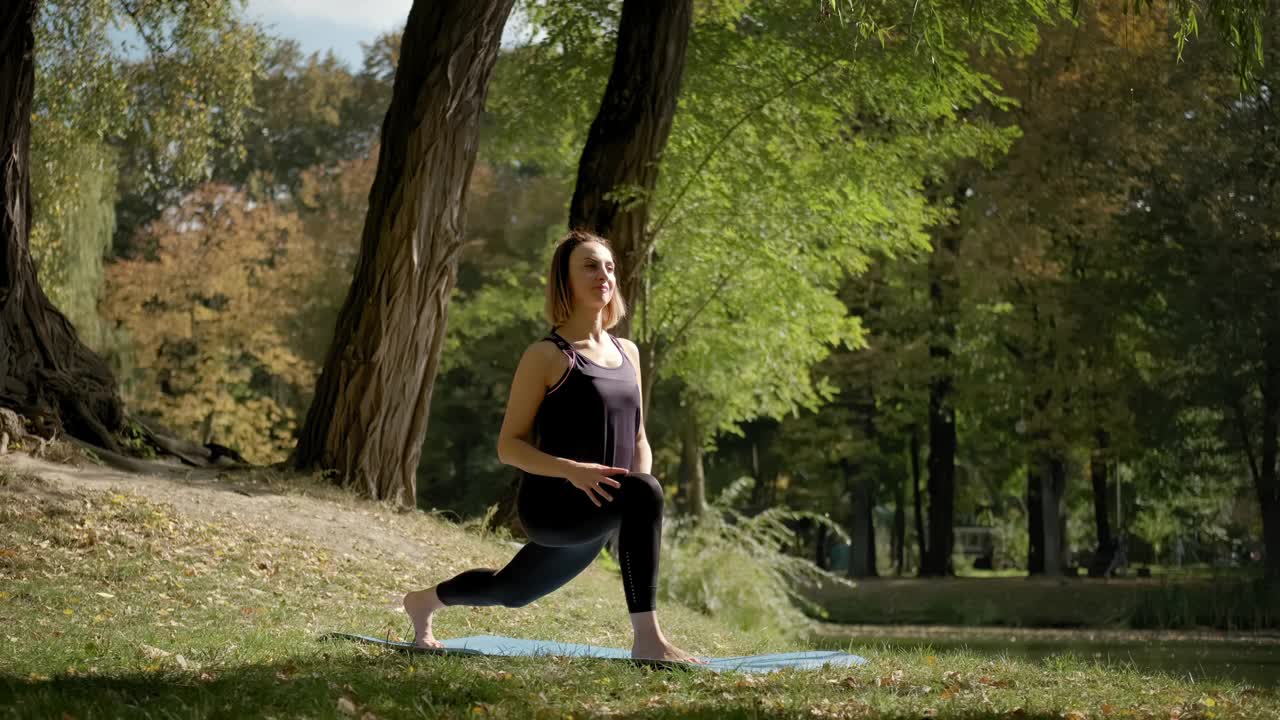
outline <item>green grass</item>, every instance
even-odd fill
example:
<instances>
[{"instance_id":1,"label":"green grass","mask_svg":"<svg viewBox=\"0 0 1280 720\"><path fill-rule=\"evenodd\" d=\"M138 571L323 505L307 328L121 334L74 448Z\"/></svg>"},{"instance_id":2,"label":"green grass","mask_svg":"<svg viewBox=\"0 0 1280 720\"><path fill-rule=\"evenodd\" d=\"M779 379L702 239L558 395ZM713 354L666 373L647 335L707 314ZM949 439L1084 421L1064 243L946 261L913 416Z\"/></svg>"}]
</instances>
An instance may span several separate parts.
<instances>
[{"instance_id":1,"label":"green grass","mask_svg":"<svg viewBox=\"0 0 1280 720\"><path fill-rule=\"evenodd\" d=\"M807 591L806 595L827 610L830 622L853 624L918 624L1066 628L1122 628L1183 629L1210 628L1233 631L1280 630L1280 589L1244 577L1115 579L1024 577L962 577L941 579L883 578L858 581L853 588L831 585Z\"/></svg>"},{"instance_id":2,"label":"green grass","mask_svg":"<svg viewBox=\"0 0 1280 720\"><path fill-rule=\"evenodd\" d=\"M285 523L210 522L127 493L68 490L30 476L0 473L0 717L323 717L346 718L445 717L727 717L1170 718L1275 718L1280 710L1275 691L1221 683L1198 683L1101 666L1069 655L1028 662L961 652L853 646L873 661L865 667L756 676L655 670L596 660L405 656L370 647L316 640L320 632L337 630L403 637L406 624L387 596L439 579L450 568L500 564L513 548L423 513L406 514L337 495L326 501L433 551L415 555L393 550L344 553L284 529ZM439 636L498 634L628 647L630 638L617 575L598 566L554 594L525 608L447 609L437 619ZM799 649L776 638L737 631L684 608L667 605L660 612L668 636L697 654L720 655Z\"/></svg>"}]
</instances>

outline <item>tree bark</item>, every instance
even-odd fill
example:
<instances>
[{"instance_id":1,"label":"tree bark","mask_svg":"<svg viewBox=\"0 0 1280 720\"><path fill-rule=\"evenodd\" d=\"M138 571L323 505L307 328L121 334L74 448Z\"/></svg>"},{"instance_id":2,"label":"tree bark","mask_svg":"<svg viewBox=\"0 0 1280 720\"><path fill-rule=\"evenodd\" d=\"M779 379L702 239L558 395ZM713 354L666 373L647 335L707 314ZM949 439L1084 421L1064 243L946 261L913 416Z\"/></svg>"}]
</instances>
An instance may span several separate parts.
<instances>
[{"instance_id":1,"label":"tree bark","mask_svg":"<svg viewBox=\"0 0 1280 720\"><path fill-rule=\"evenodd\" d=\"M334 336L291 462L297 468L321 467L338 471L337 482L358 487L370 497L411 505L416 502L416 469L421 451L463 236L468 183L475 161L480 120L503 28L515 0L479 0L463 3L415 0L408 16L389 109L382 125L378 165L371 192L354 279L338 319Z\"/></svg>"},{"instance_id":2,"label":"tree bark","mask_svg":"<svg viewBox=\"0 0 1280 720\"><path fill-rule=\"evenodd\" d=\"M1280 340L1267 343L1267 356L1264 362L1264 375L1262 383L1262 438L1260 458L1261 464L1260 471L1254 478L1262 516L1264 547L1264 566L1269 580L1280 584L1280 479L1277 466L1280 423Z\"/></svg>"},{"instance_id":3,"label":"tree bark","mask_svg":"<svg viewBox=\"0 0 1280 720\"><path fill-rule=\"evenodd\" d=\"M703 449L700 429L698 425L693 407L690 405L685 407L685 416L681 436L682 453L680 468L681 487L686 491L685 507L688 513L695 516L700 516L706 512L705 470L703 464Z\"/></svg>"},{"instance_id":4,"label":"tree bark","mask_svg":"<svg viewBox=\"0 0 1280 720\"><path fill-rule=\"evenodd\" d=\"M824 570L829 569L826 547L828 536L828 529L826 525L818 525L816 529L816 534L815 553L814 560L817 567Z\"/></svg>"},{"instance_id":5,"label":"tree bark","mask_svg":"<svg viewBox=\"0 0 1280 720\"><path fill-rule=\"evenodd\" d=\"M629 309L635 309L651 247L646 234L649 210L659 171L659 166L676 110L691 25L692 0L625 0L621 13L615 57L600 108L592 124L580 161L569 217L569 227L589 230L610 239L618 264L618 285ZM632 312L617 326L617 335L631 336Z\"/></svg>"},{"instance_id":6,"label":"tree bark","mask_svg":"<svg viewBox=\"0 0 1280 720\"><path fill-rule=\"evenodd\" d=\"M1092 487L1097 539L1097 546L1089 571L1090 576L1101 576L1110 565L1115 551L1109 516L1108 472L1109 468L1109 434L1101 429L1095 433L1096 447L1090 459L1090 474Z\"/></svg>"},{"instance_id":7,"label":"tree bark","mask_svg":"<svg viewBox=\"0 0 1280 720\"><path fill-rule=\"evenodd\" d=\"M913 427L911 432L910 443L910 455L913 495L913 508L914 524L917 537L918 555L921 563L927 554L928 538L924 524L923 501L921 494L921 469L920 456L921 452L919 430Z\"/></svg>"},{"instance_id":8,"label":"tree bark","mask_svg":"<svg viewBox=\"0 0 1280 720\"><path fill-rule=\"evenodd\" d=\"M895 507L892 532L892 553L893 558L894 574L900 576L904 573L905 565L905 541L906 531L905 508L905 480L899 476L895 485L894 493Z\"/></svg>"},{"instance_id":9,"label":"tree bark","mask_svg":"<svg viewBox=\"0 0 1280 720\"><path fill-rule=\"evenodd\" d=\"M1028 521L1028 555L1027 564L1029 574L1036 575L1043 574L1045 567L1044 540L1043 486L1044 469L1041 465L1041 460L1038 455L1030 463L1027 473L1027 491L1026 502Z\"/></svg>"},{"instance_id":10,"label":"tree bark","mask_svg":"<svg viewBox=\"0 0 1280 720\"><path fill-rule=\"evenodd\" d=\"M845 465L846 484L851 493L851 532L852 546L850 550L848 573L850 577L864 578L877 576L875 557L875 543L872 511L874 502L871 479L867 477L865 467L850 467Z\"/></svg>"},{"instance_id":11,"label":"tree bark","mask_svg":"<svg viewBox=\"0 0 1280 720\"><path fill-rule=\"evenodd\" d=\"M34 23L38 4L36 0L9 0L0 11L0 120L0 231L6 246L0 266L0 403L29 418L35 434L46 438L60 431L118 454L119 448L113 436L125 426L125 413L116 382L107 363L83 344L71 323L50 301L40 286L30 253L29 236L32 213L30 183L30 143L35 64Z\"/></svg>"},{"instance_id":12,"label":"tree bark","mask_svg":"<svg viewBox=\"0 0 1280 720\"><path fill-rule=\"evenodd\" d=\"M1061 507L1065 488L1066 471L1065 460L1055 451L1048 459L1046 471L1042 476L1042 487L1041 496L1042 510L1044 561L1044 575L1061 576L1065 567L1064 546L1064 536L1062 529Z\"/></svg>"},{"instance_id":13,"label":"tree bark","mask_svg":"<svg viewBox=\"0 0 1280 720\"><path fill-rule=\"evenodd\" d=\"M931 362L931 376L929 388L928 524L930 541L919 572L923 576L947 576L953 574L952 559L955 480L955 457L957 445L953 400L954 382L951 359L956 334L955 317L957 294L954 264L958 243L957 228L949 226L939 229L937 242L929 261L930 289L930 304L934 327L930 335L929 353Z\"/></svg>"}]
</instances>

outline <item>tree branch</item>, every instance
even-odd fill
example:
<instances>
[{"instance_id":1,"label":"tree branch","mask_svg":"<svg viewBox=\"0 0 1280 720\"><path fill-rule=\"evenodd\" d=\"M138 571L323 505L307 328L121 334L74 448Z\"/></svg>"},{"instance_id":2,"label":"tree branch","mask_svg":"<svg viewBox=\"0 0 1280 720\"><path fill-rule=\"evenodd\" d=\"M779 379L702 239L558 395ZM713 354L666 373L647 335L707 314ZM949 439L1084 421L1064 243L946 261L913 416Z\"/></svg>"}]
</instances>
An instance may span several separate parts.
<instances>
[{"instance_id":1,"label":"tree branch","mask_svg":"<svg viewBox=\"0 0 1280 720\"><path fill-rule=\"evenodd\" d=\"M800 86L821 72L835 65L841 58L834 58L816 67L801 77L746 111L726 130L702 159L681 188L677 192L671 204L660 218L655 222L651 231L646 234L646 243L652 243L694 183L711 160L724 145L730 136L751 117L779 98Z\"/></svg>"}]
</instances>

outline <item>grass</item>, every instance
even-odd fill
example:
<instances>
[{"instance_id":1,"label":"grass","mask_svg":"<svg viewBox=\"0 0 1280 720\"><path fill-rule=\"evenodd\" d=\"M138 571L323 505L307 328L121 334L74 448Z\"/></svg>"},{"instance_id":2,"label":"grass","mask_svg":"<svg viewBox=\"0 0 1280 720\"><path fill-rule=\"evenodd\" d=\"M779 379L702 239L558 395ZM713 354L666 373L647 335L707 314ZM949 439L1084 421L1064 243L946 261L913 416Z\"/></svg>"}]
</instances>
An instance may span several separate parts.
<instances>
[{"instance_id":1,"label":"grass","mask_svg":"<svg viewBox=\"0 0 1280 720\"><path fill-rule=\"evenodd\" d=\"M126 492L79 490L28 475L0 471L0 718L185 717L462 718L729 717L1164 718L1273 718L1280 714L1276 691L1226 683L1197 683L1106 667L1069 655L1028 662L953 651L851 647L873 661L864 667L755 676L655 670L595 660L405 656L359 645L317 641L318 634L334 629L404 638L406 624L387 596L435 579L450 567L498 565L513 549L495 538L478 537L427 513L403 513L334 493L323 501L337 510L353 512L433 552L342 551L276 523L206 519ZM483 608L445 610L436 621L439 636L498 634L628 647L629 632L616 574L597 566L555 594L521 609ZM788 649L781 640L734 630L684 608L669 605L661 610L663 627L681 646L700 654L744 654Z\"/></svg>"},{"instance_id":2,"label":"grass","mask_svg":"<svg viewBox=\"0 0 1280 720\"><path fill-rule=\"evenodd\" d=\"M992 625L1018 627L1192 629L1206 627L1232 631L1280 630L1280 590L1244 577L1115 579L1023 577L962 577L943 579L883 578L860 581L852 588L831 585L805 593L829 612L828 621L849 624L937 624L975 626Z\"/></svg>"}]
</instances>

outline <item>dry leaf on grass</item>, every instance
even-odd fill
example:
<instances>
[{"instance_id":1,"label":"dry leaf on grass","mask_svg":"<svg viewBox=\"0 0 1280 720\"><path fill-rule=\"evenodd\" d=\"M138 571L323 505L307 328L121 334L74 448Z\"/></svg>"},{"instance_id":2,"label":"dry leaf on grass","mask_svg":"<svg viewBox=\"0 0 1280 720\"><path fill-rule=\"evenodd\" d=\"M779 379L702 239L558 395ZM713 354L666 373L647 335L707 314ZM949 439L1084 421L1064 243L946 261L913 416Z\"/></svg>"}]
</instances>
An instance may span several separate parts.
<instances>
[{"instance_id":1,"label":"dry leaf on grass","mask_svg":"<svg viewBox=\"0 0 1280 720\"><path fill-rule=\"evenodd\" d=\"M173 653L155 647L144 644L141 644L140 648L144 656L152 660L170 657Z\"/></svg>"}]
</instances>

